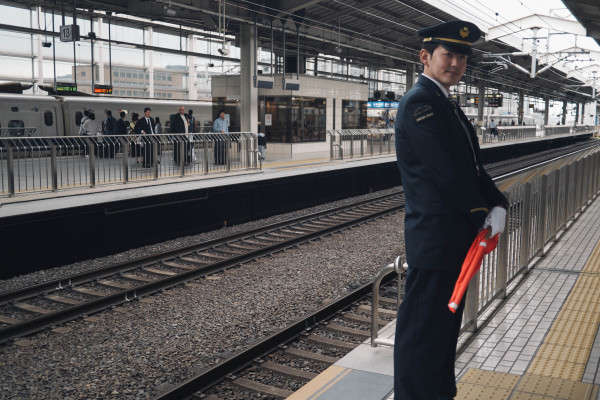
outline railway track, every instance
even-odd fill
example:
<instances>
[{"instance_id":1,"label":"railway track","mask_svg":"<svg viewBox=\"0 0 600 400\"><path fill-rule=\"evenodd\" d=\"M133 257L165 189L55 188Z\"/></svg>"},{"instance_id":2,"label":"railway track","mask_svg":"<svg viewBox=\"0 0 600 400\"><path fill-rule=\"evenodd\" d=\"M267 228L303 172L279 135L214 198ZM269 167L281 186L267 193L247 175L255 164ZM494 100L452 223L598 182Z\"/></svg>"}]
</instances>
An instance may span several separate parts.
<instances>
[{"instance_id":1,"label":"railway track","mask_svg":"<svg viewBox=\"0 0 600 400\"><path fill-rule=\"evenodd\" d=\"M274 399L284 399L370 337L371 284L366 284L338 300L294 323L241 352L156 397L155 400L195 399L216 400L232 400L253 398ZM383 327L395 318L398 296L398 292L403 293L404 278L396 290L393 286L398 280L388 277L386 286L382 286L380 290L384 295L379 298L379 328Z\"/></svg>"},{"instance_id":2,"label":"railway track","mask_svg":"<svg viewBox=\"0 0 600 400\"><path fill-rule=\"evenodd\" d=\"M319 213L241 233L164 254L148 257L37 286L0 295L0 342L31 333L83 316L207 275L248 262L259 257L283 250L396 211L403 207L402 191L337 209ZM186 388L175 388L190 395L202 387L209 386L229 375L229 383L237 388L244 378L234 384L234 377L230 374L244 364L249 364L255 369L261 364L274 368L270 361L275 358L287 359L288 365L306 363L321 365L318 361L300 361L290 358L293 346L281 347L282 343L290 340L290 335L303 337L315 334L321 329L327 332L336 331L335 335L344 335L338 326L346 326L347 317L340 316L326 324L320 323L351 303L368 295L371 285L365 285L355 294L355 298L336 302L291 326L292 333L274 335L261 342L262 346L254 346L241 354L249 360L260 357L269 349L278 349L269 360L241 361L233 357L220 363L208 372L212 374L210 379L205 375ZM353 320L345 333L354 345L362 341L368 328L367 317L364 311L349 313L359 315L363 321ZM528 156L517 160L511 160L511 166L501 165L488 166L488 170L492 176L505 174L507 168L514 169L524 168L532 163L534 158L539 162L539 157ZM542 162L589 148L591 145L576 145L560 152L554 150L544 153ZM182 398L181 391L177 396L163 398ZM330 351L321 347L320 353Z\"/></svg>"},{"instance_id":3,"label":"railway track","mask_svg":"<svg viewBox=\"0 0 600 400\"><path fill-rule=\"evenodd\" d=\"M2 294L0 300L0 343L16 337L33 333L49 327L100 311L108 307L124 303L191 280L245 263L257 258L295 246L402 209L404 204L402 191L336 209L318 213L249 231L163 254L156 255L74 276L61 280Z\"/></svg>"}]
</instances>

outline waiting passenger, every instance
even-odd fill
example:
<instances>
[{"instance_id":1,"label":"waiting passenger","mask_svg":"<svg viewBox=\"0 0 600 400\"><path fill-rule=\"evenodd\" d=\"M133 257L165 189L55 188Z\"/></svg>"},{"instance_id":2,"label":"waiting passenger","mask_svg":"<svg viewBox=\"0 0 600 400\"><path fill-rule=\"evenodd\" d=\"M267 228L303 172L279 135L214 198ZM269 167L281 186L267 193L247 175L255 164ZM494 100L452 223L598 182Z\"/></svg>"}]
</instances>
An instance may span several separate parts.
<instances>
[{"instance_id":1,"label":"waiting passenger","mask_svg":"<svg viewBox=\"0 0 600 400\"><path fill-rule=\"evenodd\" d=\"M498 132L496 122L495 124L494 119L491 119L489 127L490 128L490 132L495 138L498 134Z\"/></svg>"},{"instance_id":2,"label":"waiting passenger","mask_svg":"<svg viewBox=\"0 0 600 400\"><path fill-rule=\"evenodd\" d=\"M84 124L89 118L90 111L88 110L84 110L82 119L80 120L80 124L79 135L82 136L84 135L84 130L83 126Z\"/></svg>"},{"instance_id":3,"label":"waiting passenger","mask_svg":"<svg viewBox=\"0 0 600 400\"><path fill-rule=\"evenodd\" d=\"M178 113L172 114L169 121L170 127L170 132L173 134L188 134L189 122L183 106L179 106ZM181 141L184 141L184 154L189 155L189 145L183 137L175 136L173 138L173 151L174 163L179 166L181 161L180 152L180 145ZM189 163L191 159L187 157L183 160L184 164Z\"/></svg>"},{"instance_id":4,"label":"waiting passenger","mask_svg":"<svg viewBox=\"0 0 600 400\"><path fill-rule=\"evenodd\" d=\"M214 152L215 164L222 165L226 164L226 143L224 137L216 137L214 148ZM214 122L212 131L219 133L228 133L228 127L227 122L225 119L225 110L220 110L218 114L218 118Z\"/></svg>"},{"instance_id":5,"label":"waiting passenger","mask_svg":"<svg viewBox=\"0 0 600 400\"><path fill-rule=\"evenodd\" d=\"M127 128L128 124L125 120L126 113L123 111L120 112L120 117L117 121L117 134L120 135L126 135L127 133Z\"/></svg>"}]
</instances>

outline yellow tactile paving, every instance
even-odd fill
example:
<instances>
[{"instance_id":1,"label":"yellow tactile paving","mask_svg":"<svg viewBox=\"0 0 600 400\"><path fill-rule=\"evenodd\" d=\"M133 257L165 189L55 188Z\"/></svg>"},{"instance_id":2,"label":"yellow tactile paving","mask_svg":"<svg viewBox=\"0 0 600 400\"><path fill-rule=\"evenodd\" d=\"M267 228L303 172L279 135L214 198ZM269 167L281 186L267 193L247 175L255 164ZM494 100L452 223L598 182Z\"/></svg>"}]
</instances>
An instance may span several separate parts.
<instances>
[{"instance_id":1,"label":"yellow tactile paving","mask_svg":"<svg viewBox=\"0 0 600 400\"><path fill-rule=\"evenodd\" d=\"M598 388L594 385L580 382L531 374L525 374L517 386L516 391L535 395L547 396L548 398L557 399L589 400L594 399Z\"/></svg>"},{"instance_id":2,"label":"yellow tactile paving","mask_svg":"<svg viewBox=\"0 0 600 400\"><path fill-rule=\"evenodd\" d=\"M328 368L285 400L308 400L317 399L323 393L350 372L351 372L351 369L333 365Z\"/></svg>"}]
</instances>

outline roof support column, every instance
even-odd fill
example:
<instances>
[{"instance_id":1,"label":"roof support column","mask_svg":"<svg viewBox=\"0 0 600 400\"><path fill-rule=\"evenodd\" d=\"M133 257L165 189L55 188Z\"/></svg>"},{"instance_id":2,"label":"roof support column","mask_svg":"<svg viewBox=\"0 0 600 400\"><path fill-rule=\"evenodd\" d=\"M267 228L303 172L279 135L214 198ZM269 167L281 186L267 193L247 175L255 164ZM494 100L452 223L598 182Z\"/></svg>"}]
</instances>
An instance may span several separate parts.
<instances>
[{"instance_id":1,"label":"roof support column","mask_svg":"<svg viewBox=\"0 0 600 400\"><path fill-rule=\"evenodd\" d=\"M154 78L153 55L153 50L148 50L148 64L146 68L149 74L147 91L149 92L149 98L155 98L154 85ZM146 41L149 46L153 46L153 31L152 27L147 27L144 32L145 35L147 33L148 37ZM144 64L145 62L145 56L144 58Z\"/></svg>"},{"instance_id":2,"label":"roof support column","mask_svg":"<svg viewBox=\"0 0 600 400\"><path fill-rule=\"evenodd\" d=\"M483 79L479 79L477 83L478 91L478 99L479 97L478 106L477 124L478 128L478 134L482 133L481 129L483 129L484 123L484 110L485 100L484 102L485 96L485 82Z\"/></svg>"},{"instance_id":3,"label":"roof support column","mask_svg":"<svg viewBox=\"0 0 600 400\"><path fill-rule=\"evenodd\" d=\"M544 126L547 126L549 122L549 112L550 112L549 108L549 104L550 100L548 96L545 96L544 99Z\"/></svg>"},{"instance_id":4,"label":"roof support column","mask_svg":"<svg viewBox=\"0 0 600 400\"><path fill-rule=\"evenodd\" d=\"M241 26L240 43L241 50L240 65L240 105L241 131L257 133L258 125L258 90L255 86L254 79L256 60L254 26L247 24Z\"/></svg>"},{"instance_id":5,"label":"roof support column","mask_svg":"<svg viewBox=\"0 0 600 400\"><path fill-rule=\"evenodd\" d=\"M43 50L42 43L43 39L41 34L36 34L37 49L36 54L38 66L38 74L37 85L41 85L44 84L44 62L43 53L42 48ZM39 21L44 18L45 18L42 11L41 7L36 7L36 14L37 21ZM35 81L35 74L33 74L34 69L32 64L32 73L33 81ZM40 92L34 84L34 91Z\"/></svg>"},{"instance_id":6,"label":"roof support column","mask_svg":"<svg viewBox=\"0 0 600 400\"><path fill-rule=\"evenodd\" d=\"M406 76L406 86L405 93L409 91L411 89L415 82L415 64L411 63L407 63Z\"/></svg>"},{"instance_id":7,"label":"roof support column","mask_svg":"<svg viewBox=\"0 0 600 400\"><path fill-rule=\"evenodd\" d=\"M579 103L576 103L575 112L576 112L575 119L573 125L576 126L578 122L579 118Z\"/></svg>"},{"instance_id":8,"label":"roof support column","mask_svg":"<svg viewBox=\"0 0 600 400\"><path fill-rule=\"evenodd\" d=\"M523 90L519 90L518 95L519 93L518 108L518 123L519 125L523 125L524 107L524 92Z\"/></svg>"},{"instance_id":9,"label":"roof support column","mask_svg":"<svg viewBox=\"0 0 600 400\"><path fill-rule=\"evenodd\" d=\"M585 102L582 102L581 105L581 111L580 115L581 117L580 124L584 125L585 111Z\"/></svg>"},{"instance_id":10,"label":"roof support column","mask_svg":"<svg viewBox=\"0 0 600 400\"><path fill-rule=\"evenodd\" d=\"M567 101L565 100L563 100L562 115L561 121L561 125L565 125L566 123L567 105Z\"/></svg>"},{"instance_id":11,"label":"roof support column","mask_svg":"<svg viewBox=\"0 0 600 400\"><path fill-rule=\"evenodd\" d=\"M104 45L103 41L100 40L94 43L94 45L98 50L98 56L97 60L98 66L98 74L96 78L96 82L101 85L105 84L104 64L103 49ZM97 37L101 38L103 37L102 30L103 22L103 18L96 18L97 28Z\"/></svg>"},{"instance_id":12,"label":"roof support column","mask_svg":"<svg viewBox=\"0 0 600 400\"><path fill-rule=\"evenodd\" d=\"M195 56L186 56L188 66L187 95L188 100L197 100L198 97L197 92L197 86L198 82L197 75L198 75ZM196 38L193 34L187 35L187 48L189 52L195 52Z\"/></svg>"}]
</instances>

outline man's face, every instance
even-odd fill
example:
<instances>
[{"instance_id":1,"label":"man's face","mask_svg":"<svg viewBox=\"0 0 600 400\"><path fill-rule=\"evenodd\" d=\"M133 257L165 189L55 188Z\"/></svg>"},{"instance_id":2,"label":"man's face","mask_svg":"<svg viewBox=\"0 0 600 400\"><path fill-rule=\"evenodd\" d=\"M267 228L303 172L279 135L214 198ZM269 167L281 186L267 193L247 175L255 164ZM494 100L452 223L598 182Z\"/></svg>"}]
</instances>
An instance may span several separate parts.
<instances>
[{"instance_id":1,"label":"man's face","mask_svg":"<svg viewBox=\"0 0 600 400\"><path fill-rule=\"evenodd\" d=\"M182 107L179 108L179 113L180 115L184 115L185 111L186 110Z\"/></svg>"},{"instance_id":2,"label":"man's face","mask_svg":"<svg viewBox=\"0 0 600 400\"><path fill-rule=\"evenodd\" d=\"M149 118L151 114L151 110L147 110L144 112L144 116L148 118Z\"/></svg>"},{"instance_id":3,"label":"man's face","mask_svg":"<svg viewBox=\"0 0 600 400\"><path fill-rule=\"evenodd\" d=\"M424 73L428 76L438 81L448 90L452 86L458 83L466 69L467 61L467 56L462 54L456 53L448 50L442 46L438 46L433 52L433 54L428 53L425 49L421 49L420 56L421 61L424 65Z\"/></svg>"},{"instance_id":4,"label":"man's face","mask_svg":"<svg viewBox=\"0 0 600 400\"><path fill-rule=\"evenodd\" d=\"M223 119L224 119L225 115L224 111L223 113L222 111L219 115L220 118Z\"/></svg>"}]
</instances>

